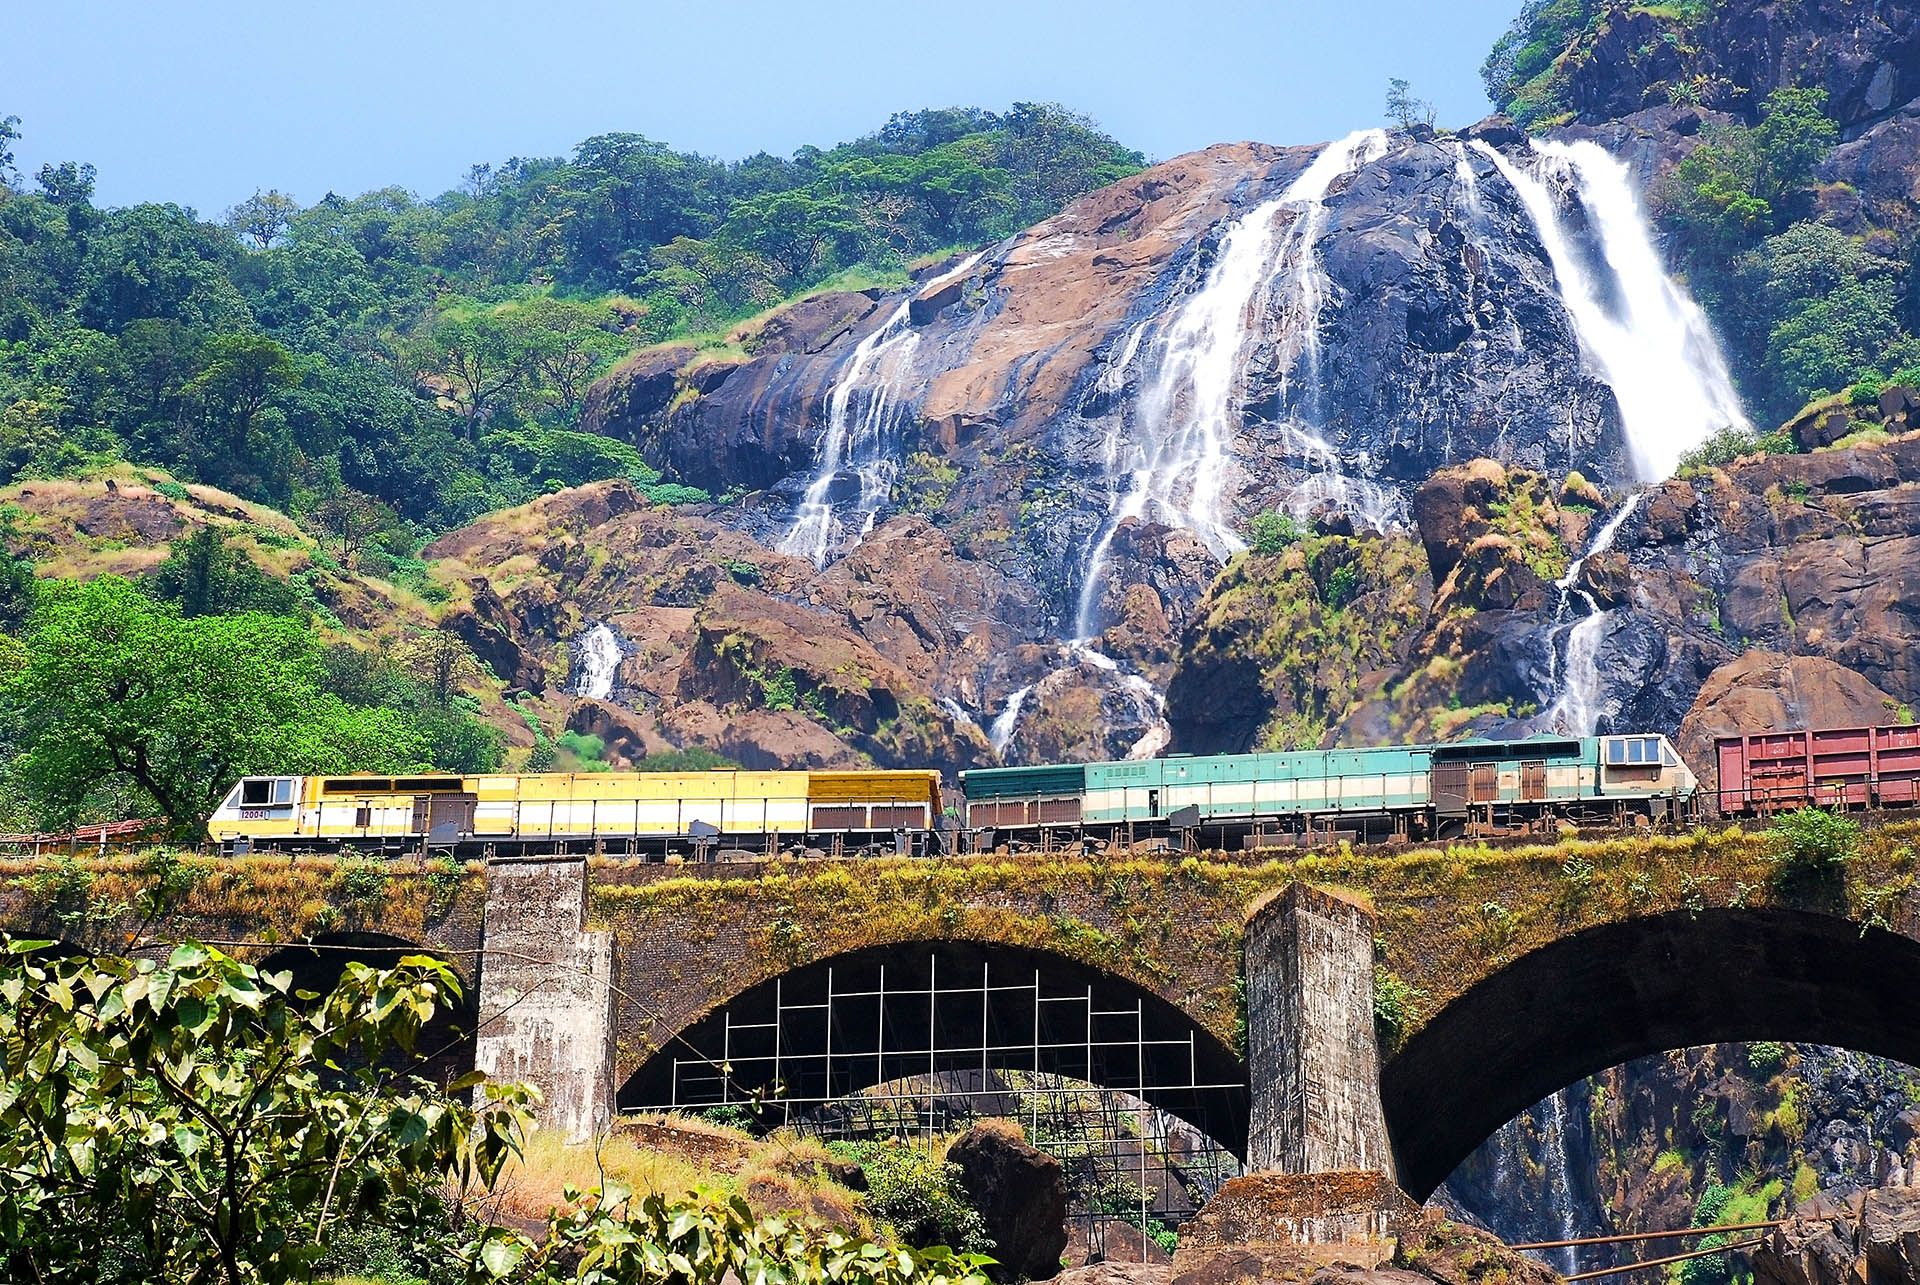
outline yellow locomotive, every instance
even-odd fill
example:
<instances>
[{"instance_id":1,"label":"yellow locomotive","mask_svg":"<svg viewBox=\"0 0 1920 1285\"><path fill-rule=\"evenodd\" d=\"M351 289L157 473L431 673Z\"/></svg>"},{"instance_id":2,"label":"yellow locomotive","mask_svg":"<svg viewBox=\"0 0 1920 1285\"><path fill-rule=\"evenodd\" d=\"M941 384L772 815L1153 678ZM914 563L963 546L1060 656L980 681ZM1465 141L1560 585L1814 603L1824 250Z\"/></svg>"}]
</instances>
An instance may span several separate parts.
<instances>
[{"instance_id":1,"label":"yellow locomotive","mask_svg":"<svg viewBox=\"0 0 1920 1285\"><path fill-rule=\"evenodd\" d=\"M893 852L920 853L936 849L941 803L938 773L930 771L725 771L678 773L264 776L241 779L207 823L210 835L226 852L438 849L460 855L507 855L518 852L598 852L634 856L696 855L736 849L767 856L811 848L834 854Z\"/></svg>"}]
</instances>

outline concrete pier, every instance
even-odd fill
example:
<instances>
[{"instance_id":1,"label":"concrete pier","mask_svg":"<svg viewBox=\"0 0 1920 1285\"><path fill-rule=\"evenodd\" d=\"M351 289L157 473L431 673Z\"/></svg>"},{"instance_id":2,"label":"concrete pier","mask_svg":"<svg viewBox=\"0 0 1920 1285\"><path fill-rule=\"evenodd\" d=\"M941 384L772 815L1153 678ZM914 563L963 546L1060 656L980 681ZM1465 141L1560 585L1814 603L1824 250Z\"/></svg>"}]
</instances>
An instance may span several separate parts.
<instances>
[{"instance_id":1,"label":"concrete pier","mask_svg":"<svg viewBox=\"0 0 1920 1285\"><path fill-rule=\"evenodd\" d=\"M1371 1170L1394 1182L1395 1169L1379 1088L1379 1057L1373 1017L1374 926L1371 912L1360 902L1296 883L1255 909L1248 921L1244 947L1247 984L1247 1035L1251 1098L1248 1169L1297 1174Z\"/></svg>"},{"instance_id":2,"label":"concrete pier","mask_svg":"<svg viewBox=\"0 0 1920 1285\"><path fill-rule=\"evenodd\" d=\"M615 1108L613 952L612 933L584 931L588 878L585 858L500 859L489 863L483 963L480 974L476 1067L495 1080L535 1084L544 1098L536 1113L537 1123L574 1141L586 1140L607 1126Z\"/></svg>"}]
</instances>

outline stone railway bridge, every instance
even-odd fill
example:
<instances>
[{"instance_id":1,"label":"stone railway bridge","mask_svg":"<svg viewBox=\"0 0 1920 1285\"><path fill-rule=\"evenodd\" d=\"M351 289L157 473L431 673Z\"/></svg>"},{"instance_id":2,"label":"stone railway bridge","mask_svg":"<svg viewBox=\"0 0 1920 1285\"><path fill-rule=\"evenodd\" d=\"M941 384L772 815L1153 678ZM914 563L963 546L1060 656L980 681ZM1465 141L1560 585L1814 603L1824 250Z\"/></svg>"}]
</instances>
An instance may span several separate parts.
<instances>
[{"instance_id":1,"label":"stone railway bridge","mask_svg":"<svg viewBox=\"0 0 1920 1285\"><path fill-rule=\"evenodd\" d=\"M1914 886L1920 822L1876 826L1840 878L1776 887L1766 837L1737 829L1508 848L1463 845L1389 853L1344 851L1270 859L1189 857L979 858L666 866L574 857L473 863L267 858L0 863L0 928L107 950L152 949L189 936L324 979L355 954L381 960L415 948L450 959L469 986L467 1056L496 1076L539 1084L548 1124L582 1136L622 1107L735 1101L777 1081L786 1100L821 1103L921 1073L1051 1072L1134 1093L1199 1126L1259 1170L1296 1174L1375 1170L1421 1199L1500 1124L1559 1087L1638 1055L1691 1044L1758 1039L1828 1043L1920 1065L1920 891Z\"/></svg>"}]
</instances>

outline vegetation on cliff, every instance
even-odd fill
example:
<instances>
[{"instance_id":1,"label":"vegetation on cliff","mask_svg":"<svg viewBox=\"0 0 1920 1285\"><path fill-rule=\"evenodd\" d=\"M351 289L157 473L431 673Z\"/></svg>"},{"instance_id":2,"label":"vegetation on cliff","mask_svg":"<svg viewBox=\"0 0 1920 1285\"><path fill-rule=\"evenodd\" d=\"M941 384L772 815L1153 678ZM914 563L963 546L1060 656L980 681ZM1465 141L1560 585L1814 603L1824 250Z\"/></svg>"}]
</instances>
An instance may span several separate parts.
<instances>
[{"instance_id":1,"label":"vegetation on cliff","mask_svg":"<svg viewBox=\"0 0 1920 1285\"><path fill-rule=\"evenodd\" d=\"M1068 199L1137 170L1142 159L1059 106L1020 103L1007 113L954 109L899 114L873 135L831 149L721 163L627 133L589 138L568 158L522 158L473 169L464 188L426 201L395 188L303 206L279 192L260 193L214 224L172 204L100 210L92 202L93 168L80 163L43 166L29 185L10 169L11 117L0 145L0 481L69 472L100 456L121 456L282 506L316 529L357 532L394 553L412 553L423 529L442 529L557 487L621 474L658 481L629 446L573 430L587 383L635 344L711 329L849 270L885 274L934 249L995 239L1057 211Z\"/></svg>"}]
</instances>

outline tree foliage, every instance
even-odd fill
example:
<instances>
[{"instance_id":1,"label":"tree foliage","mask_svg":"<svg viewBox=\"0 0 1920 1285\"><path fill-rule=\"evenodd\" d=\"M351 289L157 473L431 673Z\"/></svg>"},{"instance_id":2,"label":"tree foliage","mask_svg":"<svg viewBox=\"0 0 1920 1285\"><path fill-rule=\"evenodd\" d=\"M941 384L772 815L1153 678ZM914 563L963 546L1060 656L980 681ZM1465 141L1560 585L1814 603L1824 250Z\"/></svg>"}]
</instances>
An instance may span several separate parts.
<instances>
[{"instance_id":1,"label":"tree foliage","mask_svg":"<svg viewBox=\"0 0 1920 1285\"><path fill-rule=\"evenodd\" d=\"M52 823L72 823L103 788L123 784L184 837L197 838L218 799L240 776L255 773L409 770L429 760L430 746L420 727L391 708L353 706L323 688L319 647L304 621L254 612L188 617L121 578L108 576L83 585L55 583L44 589L16 667L0 685L0 698L20 752L11 771Z\"/></svg>"},{"instance_id":2,"label":"tree foliage","mask_svg":"<svg viewBox=\"0 0 1920 1285\"><path fill-rule=\"evenodd\" d=\"M442 961L413 955L384 970L351 961L326 995L295 990L290 973L271 974L200 945L180 945L165 962L54 954L51 943L0 939L0 1258L10 1279L94 1285L270 1285L311 1279L377 1238L390 1261L441 1260L473 1285L644 1282L824 1282L849 1285L985 1285L980 1256L882 1245L796 1217L755 1218L744 1201L695 1192L678 1199L570 1189L540 1231L484 1223L490 1192L523 1140L532 1092L470 1074L439 1087L413 1075L435 1018L460 1000L459 979Z\"/></svg>"},{"instance_id":3,"label":"tree foliage","mask_svg":"<svg viewBox=\"0 0 1920 1285\"><path fill-rule=\"evenodd\" d=\"M443 962L416 955L382 971L351 961L330 995L309 997L294 991L290 974L268 974L201 945L182 945L165 962L46 955L42 943L14 941L0 959L0 1245L11 1280L258 1285L304 1279L344 1223L388 1227L395 1235L420 1234L442 1213L441 1192L490 1184L517 1144L526 1094L507 1088L480 1110L456 1098L470 1083L454 1082L446 1092L382 1066L383 1054L423 1052L419 1038L437 1012L459 999L459 982Z\"/></svg>"}]
</instances>

